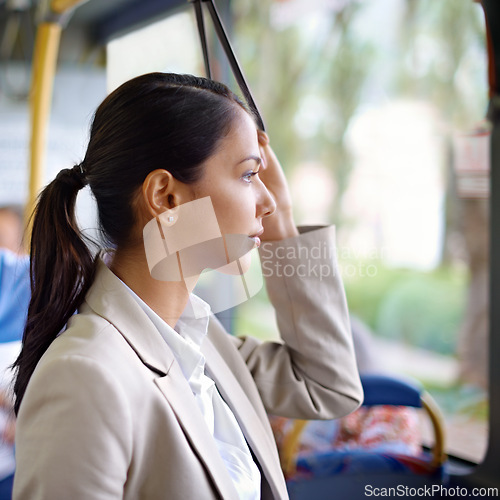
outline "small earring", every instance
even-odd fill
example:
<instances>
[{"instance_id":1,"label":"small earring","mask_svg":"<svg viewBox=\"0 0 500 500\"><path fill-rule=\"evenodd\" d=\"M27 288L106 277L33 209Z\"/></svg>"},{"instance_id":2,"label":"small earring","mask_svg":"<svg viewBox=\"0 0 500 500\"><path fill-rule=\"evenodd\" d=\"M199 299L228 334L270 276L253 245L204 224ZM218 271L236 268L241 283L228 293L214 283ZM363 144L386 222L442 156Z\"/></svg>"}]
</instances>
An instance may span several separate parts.
<instances>
[{"instance_id":1,"label":"small earring","mask_svg":"<svg viewBox=\"0 0 500 500\"><path fill-rule=\"evenodd\" d=\"M167 209L165 212L161 213L159 217L163 225L167 227L173 226L177 221L178 217L178 207L176 207L172 209Z\"/></svg>"}]
</instances>

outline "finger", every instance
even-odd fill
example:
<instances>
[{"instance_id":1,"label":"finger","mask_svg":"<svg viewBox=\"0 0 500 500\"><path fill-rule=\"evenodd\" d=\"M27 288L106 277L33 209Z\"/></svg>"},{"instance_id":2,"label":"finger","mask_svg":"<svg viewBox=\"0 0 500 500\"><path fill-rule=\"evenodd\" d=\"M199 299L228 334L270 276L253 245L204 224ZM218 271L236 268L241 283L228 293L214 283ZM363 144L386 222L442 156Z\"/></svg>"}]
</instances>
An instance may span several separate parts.
<instances>
[{"instance_id":1,"label":"finger","mask_svg":"<svg viewBox=\"0 0 500 500\"><path fill-rule=\"evenodd\" d=\"M259 146L259 150L261 159L260 170L264 171L266 169L268 164L266 152L264 147L260 145Z\"/></svg>"},{"instance_id":2,"label":"finger","mask_svg":"<svg viewBox=\"0 0 500 500\"><path fill-rule=\"evenodd\" d=\"M266 132L265 132L261 130L257 130L258 137L258 141L260 146L267 146L269 143L269 137Z\"/></svg>"}]
</instances>

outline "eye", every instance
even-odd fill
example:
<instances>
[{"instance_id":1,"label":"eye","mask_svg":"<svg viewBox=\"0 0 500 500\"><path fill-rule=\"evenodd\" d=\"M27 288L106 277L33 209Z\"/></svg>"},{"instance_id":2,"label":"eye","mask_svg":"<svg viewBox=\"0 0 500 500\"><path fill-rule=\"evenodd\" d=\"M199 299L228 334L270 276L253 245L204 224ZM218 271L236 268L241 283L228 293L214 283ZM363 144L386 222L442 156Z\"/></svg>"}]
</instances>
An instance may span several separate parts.
<instances>
[{"instance_id":1,"label":"eye","mask_svg":"<svg viewBox=\"0 0 500 500\"><path fill-rule=\"evenodd\" d=\"M241 178L247 183L251 183L252 181L252 177L258 174L259 172L259 170L255 171L250 171L244 174Z\"/></svg>"}]
</instances>

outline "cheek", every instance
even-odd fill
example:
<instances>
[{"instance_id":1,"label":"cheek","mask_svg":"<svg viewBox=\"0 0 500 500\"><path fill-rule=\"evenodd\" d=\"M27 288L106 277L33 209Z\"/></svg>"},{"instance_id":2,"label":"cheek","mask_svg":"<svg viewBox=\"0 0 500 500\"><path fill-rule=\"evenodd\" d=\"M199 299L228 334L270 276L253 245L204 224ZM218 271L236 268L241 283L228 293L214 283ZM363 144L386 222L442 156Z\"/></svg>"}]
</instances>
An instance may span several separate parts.
<instances>
[{"instance_id":1,"label":"cheek","mask_svg":"<svg viewBox=\"0 0 500 500\"><path fill-rule=\"evenodd\" d=\"M230 193L225 193L220 196L212 196L211 199L218 221L222 231L228 233L236 233L241 232L246 233L254 226L254 222L256 211L256 206L253 194L248 186L244 186L244 189L238 190L234 190Z\"/></svg>"}]
</instances>

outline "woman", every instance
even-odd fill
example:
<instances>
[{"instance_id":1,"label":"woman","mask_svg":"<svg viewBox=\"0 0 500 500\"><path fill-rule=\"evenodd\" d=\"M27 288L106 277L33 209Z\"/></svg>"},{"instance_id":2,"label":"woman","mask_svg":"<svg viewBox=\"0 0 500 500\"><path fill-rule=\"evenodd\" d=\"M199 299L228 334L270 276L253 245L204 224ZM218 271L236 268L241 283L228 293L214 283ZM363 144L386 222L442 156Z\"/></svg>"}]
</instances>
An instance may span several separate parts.
<instances>
[{"instance_id":1,"label":"woman","mask_svg":"<svg viewBox=\"0 0 500 500\"><path fill-rule=\"evenodd\" d=\"M190 296L193 280L159 281L151 276L142 232L149 221L208 197L223 236L244 235L255 245L268 240L263 262L271 271L280 265L304 266L308 250L318 245L332 249L334 232L328 228L299 236L292 219L291 203L283 174L264 133L257 131L252 117L235 95L221 84L197 77L158 73L144 75L127 82L106 98L94 116L88 149L82 165L62 171L42 193L35 214L32 238L32 296L15 386L17 417L15 499L186 499L287 498L287 494L266 412L305 418L332 418L347 414L358 406L362 396L354 359L344 294L329 255L317 261L333 271L325 277L295 273L266 272L268 291L276 311L284 343L265 343L228 335L200 299ZM93 258L77 228L74 211L77 192L88 183L96 199L102 232L113 252Z\"/></svg>"}]
</instances>

